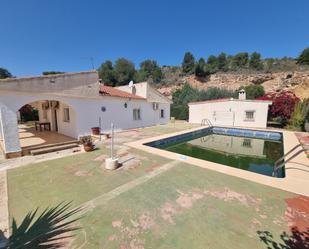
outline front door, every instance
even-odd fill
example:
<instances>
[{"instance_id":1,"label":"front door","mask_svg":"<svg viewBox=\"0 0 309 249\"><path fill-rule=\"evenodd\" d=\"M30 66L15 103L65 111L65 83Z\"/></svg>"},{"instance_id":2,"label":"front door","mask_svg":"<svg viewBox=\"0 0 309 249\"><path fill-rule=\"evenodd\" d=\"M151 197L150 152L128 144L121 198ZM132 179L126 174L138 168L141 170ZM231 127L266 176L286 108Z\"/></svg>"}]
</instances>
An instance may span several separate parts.
<instances>
[{"instance_id":1,"label":"front door","mask_svg":"<svg viewBox=\"0 0 309 249\"><path fill-rule=\"evenodd\" d=\"M55 126L55 131L58 132L58 128L57 117L57 109L54 109L54 120L55 124L54 122Z\"/></svg>"}]
</instances>

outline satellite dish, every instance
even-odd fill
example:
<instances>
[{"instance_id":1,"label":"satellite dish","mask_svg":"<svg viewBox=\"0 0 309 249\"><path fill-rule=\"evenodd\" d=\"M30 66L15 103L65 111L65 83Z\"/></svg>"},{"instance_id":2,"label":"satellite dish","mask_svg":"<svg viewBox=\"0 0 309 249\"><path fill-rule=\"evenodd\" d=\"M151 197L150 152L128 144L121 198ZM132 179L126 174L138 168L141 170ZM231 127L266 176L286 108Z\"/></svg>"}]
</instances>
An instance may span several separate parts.
<instances>
[{"instance_id":1,"label":"satellite dish","mask_svg":"<svg viewBox=\"0 0 309 249\"><path fill-rule=\"evenodd\" d=\"M134 83L133 83L132 79L129 83L129 87L132 88Z\"/></svg>"}]
</instances>

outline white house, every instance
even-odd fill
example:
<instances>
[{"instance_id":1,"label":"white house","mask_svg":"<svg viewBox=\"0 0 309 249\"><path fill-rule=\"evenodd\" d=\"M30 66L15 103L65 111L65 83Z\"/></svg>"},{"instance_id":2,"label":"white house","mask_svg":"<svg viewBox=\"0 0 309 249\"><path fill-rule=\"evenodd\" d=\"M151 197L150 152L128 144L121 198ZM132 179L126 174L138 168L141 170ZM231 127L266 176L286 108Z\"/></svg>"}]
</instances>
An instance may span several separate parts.
<instances>
[{"instance_id":1,"label":"white house","mask_svg":"<svg viewBox=\"0 0 309 249\"><path fill-rule=\"evenodd\" d=\"M189 103L189 123L200 123L209 121L213 125L231 126L246 127L261 128L265 128L267 124L268 108L272 103L271 101L257 100L247 100L245 91L241 90L239 93L239 98L237 99L230 98L226 99L221 99L197 102L193 102Z\"/></svg>"},{"instance_id":2,"label":"white house","mask_svg":"<svg viewBox=\"0 0 309 249\"><path fill-rule=\"evenodd\" d=\"M116 130L121 130L167 123L170 117L170 100L162 95L146 83L133 84L133 86L113 87L109 87L99 83L98 75L96 71L89 71L85 72L73 73L23 78L13 78L0 80L0 143L3 150L7 155L14 154L18 155L21 150L18 131L18 111L24 105L29 104L39 110L39 123L49 123L51 130L73 138L77 138L86 134L90 134L91 128L99 126L99 119L101 122L101 127L103 131L108 131L112 121Z\"/></svg>"}]
</instances>

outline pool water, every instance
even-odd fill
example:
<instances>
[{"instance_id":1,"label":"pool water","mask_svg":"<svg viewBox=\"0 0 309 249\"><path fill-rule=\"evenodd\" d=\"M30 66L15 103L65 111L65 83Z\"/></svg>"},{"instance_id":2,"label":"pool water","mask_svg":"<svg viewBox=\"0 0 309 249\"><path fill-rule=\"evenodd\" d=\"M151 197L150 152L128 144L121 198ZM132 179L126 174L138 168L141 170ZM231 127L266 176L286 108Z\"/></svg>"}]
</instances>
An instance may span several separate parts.
<instances>
[{"instance_id":1,"label":"pool water","mask_svg":"<svg viewBox=\"0 0 309 249\"><path fill-rule=\"evenodd\" d=\"M283 155L283 144L281 140L272 140L240 136L207 133L207 135L200 134L178 141L156 145L155 147L180 154L213 162L241 169L269 176L272 176L274 163L278 159ZM284 168L278 170L276 177L285 177Z\"/></svg>"}]
</instances>

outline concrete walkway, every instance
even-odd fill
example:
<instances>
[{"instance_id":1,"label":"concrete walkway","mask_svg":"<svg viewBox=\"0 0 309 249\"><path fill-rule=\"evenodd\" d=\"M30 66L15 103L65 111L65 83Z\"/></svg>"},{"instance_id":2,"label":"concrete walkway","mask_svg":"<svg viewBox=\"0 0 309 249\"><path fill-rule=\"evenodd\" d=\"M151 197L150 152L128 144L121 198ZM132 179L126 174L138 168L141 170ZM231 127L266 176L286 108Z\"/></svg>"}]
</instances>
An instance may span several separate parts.
<instances>
[{"instance_id":1,"label":"concrete walkway","mask_svg":"<svg viewBox=\"0 0 309 249\"><path fill-rule=\"evenodd\" d=\"M0 160L0 172L6 170L24 166L35 163L37 163L50 160L62 158L67 156L71 156L74 154L84 153L81 149L79 151L75 151L79 148L72 148L74 149L70 149L54 152L33 156L25 156L16 158Z\"/></svg>"}]
</instances>

